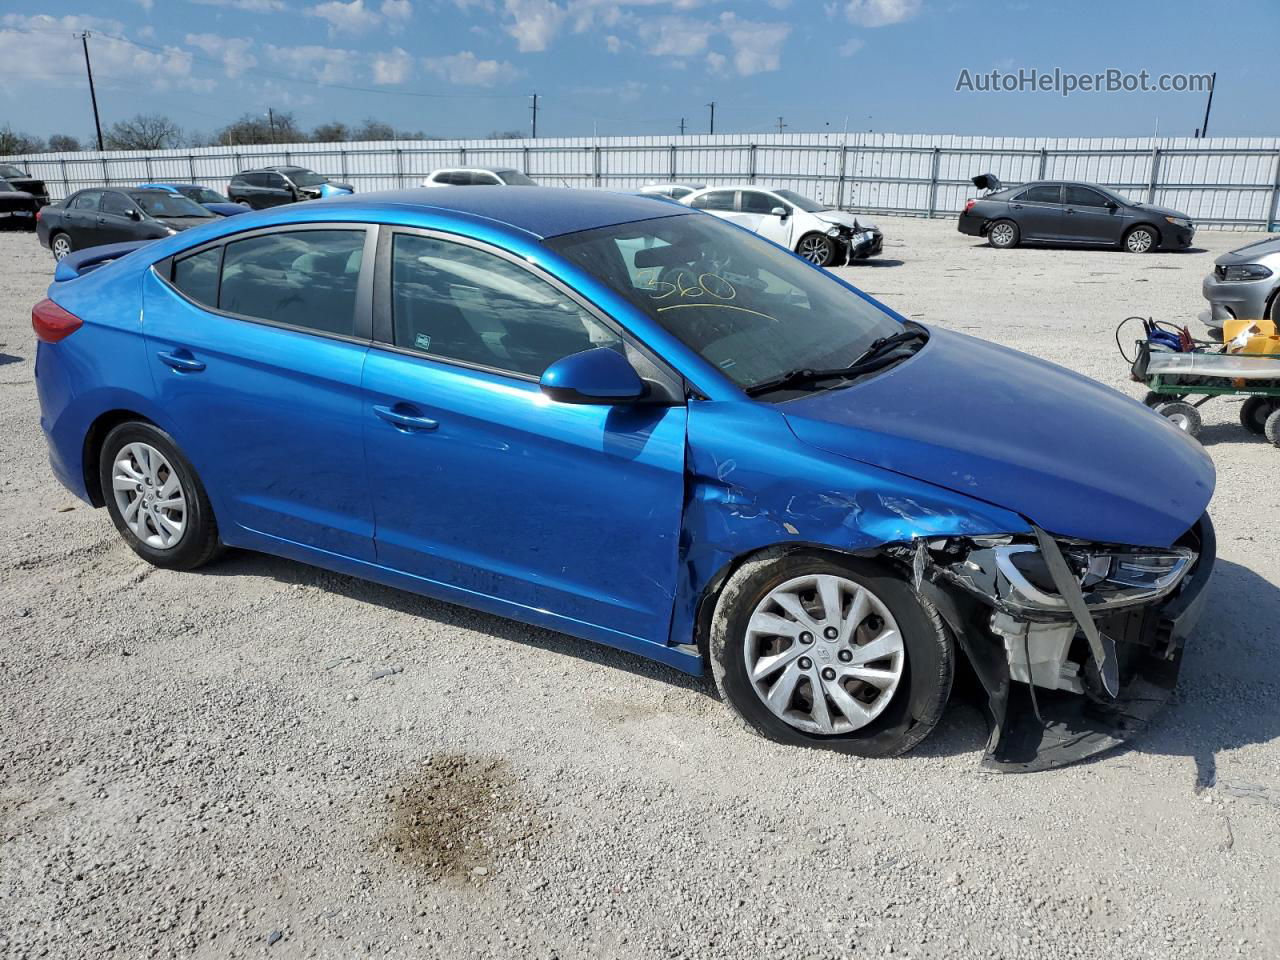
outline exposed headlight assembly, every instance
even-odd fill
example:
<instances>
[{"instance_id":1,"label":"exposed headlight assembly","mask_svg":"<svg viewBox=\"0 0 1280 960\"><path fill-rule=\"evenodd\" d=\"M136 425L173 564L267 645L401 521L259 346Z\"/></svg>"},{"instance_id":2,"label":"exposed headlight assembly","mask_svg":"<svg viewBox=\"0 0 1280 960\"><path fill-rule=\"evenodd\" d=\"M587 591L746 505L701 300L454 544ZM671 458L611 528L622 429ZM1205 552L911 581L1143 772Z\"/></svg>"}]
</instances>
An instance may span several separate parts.
<instances>
[{"instance_id":1,"label":"exposed headlight assembly","mask_svg":"<svg viewBox=\"0 0 1280 960\"><path fill-rule=\"evenodd\" d=\"M1143 549L1065 543L1060 546L1091 612L1101 612L1154 602L1170 594L1190 569L1197 555L1188 548ZM1071 615L1067 601L1058 593L1042 552L1036 544L1023 542L987 543L979 542L964 559L947 568L955 582L1001 608L1032 618L1057 618Z\"/></svg>"},{"instance_id":2,"label":"exposed headlight assembly","mask_svg":"<svg viewBox=\"0 0 1280 960\"><path fill-rule=\"evenodd\" d=\"M836 226L833 226L826 231L827 235L831 237L836 237L840 236L842 231L840 227Z\"/></svg>"},{"instance_id":3,"label":"exposed headlight assembly","mask_svg":"<svg viewBox=\"0 0 1280 960\"><path fill-rule=\"evenodd\" d=\"M1233 264L1225 266L1221 276L1223 281L1249 281L1263 279L1272 276L1272 271L1264 265L1260 264L1247 263L1245 264Z\"/></svg>"},{"instance_id":4,"label":"exposed headlight assembly","mask_svg":"<svg viewBox=\"0 0 1280 960\"><path fill-rule=\"evenodd\" d=\"M1165 218L1169 223L1179 227L1188 228L1192 226L1192 222L1188 218L1183 218L1166 216Z\"/></svg>"}]
</instances>

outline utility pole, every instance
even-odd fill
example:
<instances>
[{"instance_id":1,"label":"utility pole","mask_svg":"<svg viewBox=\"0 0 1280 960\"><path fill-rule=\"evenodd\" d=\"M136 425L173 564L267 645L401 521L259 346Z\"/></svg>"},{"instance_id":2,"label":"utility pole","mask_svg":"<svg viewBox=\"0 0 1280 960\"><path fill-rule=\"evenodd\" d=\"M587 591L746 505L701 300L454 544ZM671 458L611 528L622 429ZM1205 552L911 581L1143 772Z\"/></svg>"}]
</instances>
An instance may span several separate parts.
<instances>
[{"instance_id":1,"label":"utility pole","mask_svg":"<svg viewBox=\"0 0 1280 960\"><path fill-rule=\"evenodd\" d=\"M716 102L712 101L708 105L710 109L710 128L709 130L710 134L714 135L715 129L715 112Z\"/></svg>"},{"instance_id":2,"label":"utility pole","mask_svg":"<svg viewBox=\"0 0 1280 960\"><path fill-rule=\"evenodd\" d=\"M84 31L80 35L82 42L94 117L99 151L103 151L104 147L96 95L87 43L88 31Z\"/></svg>"},{"instance_id":3,"label":"utility pole","mask_svg":"<svg viewBox=\"0 0 1280 960\"><path fill-rule=\"evenodd\" d=\"M783 117L779 116L777 119L777 127L778 133L782 134L784 127L788 126L783 122Z\"/></svg>"},{"instance_id":4,"label":"utility pole","mask_svg":"<svg viewBox=\"0 0 1280 960\"><path fill-rule=\"evenodd\" d=\"M532 139L537 139L537 134L538 99L538 95L535 91L532 95Z\"/></svg>"},{"instance_id":5,"label":"utility pole","mask_svg":"<svg viewBox=\"0 0 1280 960\"><path fill-rule=\"evenodd\" d=\"M683 135L685 134L686 122L685 118L681 117L679 125L680 134Z\"/></svg>"},{"instance_id":6,"label":"utility pole","mask_svg":"<svg viewBox=\"0 0 1280 960\"><path fill-rule=\"evenodd\" d=\"M1213 89L1216 84L1216 70L1211 76L1209 92L1203 124L1199 132L1199 137L1207 137L1208 133L1209 116L1212 104L1213 94Z\"/></svg>"},{"instance_id":7,"label":"utility pole","mask_svg":"<svg viewBox=\"0 0 1280 960\"><path fill-rule=\"evenodd\" d=\"M276 130L274 120L273 109L269 106L268 111L269 124L271 133L271 141L273 144L277 142Z\"/></svg>"}]
</instances>

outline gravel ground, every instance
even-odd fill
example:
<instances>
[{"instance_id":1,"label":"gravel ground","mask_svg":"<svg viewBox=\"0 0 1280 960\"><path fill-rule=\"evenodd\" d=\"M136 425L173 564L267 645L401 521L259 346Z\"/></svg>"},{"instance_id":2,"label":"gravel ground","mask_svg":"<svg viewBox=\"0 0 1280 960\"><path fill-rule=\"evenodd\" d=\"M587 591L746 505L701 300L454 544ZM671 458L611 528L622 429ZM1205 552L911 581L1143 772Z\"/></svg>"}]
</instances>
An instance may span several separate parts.
<instances>
[{"instance_id":1,"label":"gravel ground","mask_svg":"<svg viewBox=\"0 0 1280 960\"><path fill-rule=\"evenodd\" d=\"M1187 655L1177 701L1138 744L1089 764L1026 777L987 776L977 767L986 727L974 707L956 703L935 735L908 758L875 762L779 747L744 734L703 681L591 644L269 557L238 553L195 575L152 570L125 547L104 513L82 506L51 478L38 425L28 310L49 282L53 264L31 235L1 235L0 256L0 955L19 957L443 957L580 958L1073 957L1128 958L1280 957L1280 590L1275 449L1241 430L1234 401L1208 405L1203 440L1217 464L1219 560L1206 617ZM1133 256L1107 251L989 250L943 222L887 220L884 258L841 271L906 315L990 338L1056 361L1134 394L1110 335L1128 313L1191 321L1202 306L1198 288L1214 257L1249 237L1204 232L1198 252Z\"/></svg>"}]
</instances>

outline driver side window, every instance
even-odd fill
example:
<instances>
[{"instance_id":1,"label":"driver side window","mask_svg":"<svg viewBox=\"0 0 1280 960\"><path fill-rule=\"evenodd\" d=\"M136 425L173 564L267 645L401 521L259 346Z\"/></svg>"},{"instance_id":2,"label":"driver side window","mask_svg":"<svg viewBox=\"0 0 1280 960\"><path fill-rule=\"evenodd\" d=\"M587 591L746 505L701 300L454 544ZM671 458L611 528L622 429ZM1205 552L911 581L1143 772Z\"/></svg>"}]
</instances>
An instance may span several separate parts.
<instances>
[{"instance_id":1,"label":"driver side window","mask_svg":"<svg viewBox=\"0 0 1280 960\"><path fill-rule=\"evenodd\" d=\"M781 201L767 194L756 191L741 191L741 210L746 213L770 215L773 209L779 207L787 210L787 205Z\"/></svg>"},{"instance_id":2,"label":"driver side window","mask_svg":"<svg viewBox=\"0 0 1280 960\"><path fill-rule=\"evenodd\" d=\"M114 192L106 192L103 196L100 209L104 213L119 216L127 216L136 206L124 195Z\"/></svg>"}]
</instances>

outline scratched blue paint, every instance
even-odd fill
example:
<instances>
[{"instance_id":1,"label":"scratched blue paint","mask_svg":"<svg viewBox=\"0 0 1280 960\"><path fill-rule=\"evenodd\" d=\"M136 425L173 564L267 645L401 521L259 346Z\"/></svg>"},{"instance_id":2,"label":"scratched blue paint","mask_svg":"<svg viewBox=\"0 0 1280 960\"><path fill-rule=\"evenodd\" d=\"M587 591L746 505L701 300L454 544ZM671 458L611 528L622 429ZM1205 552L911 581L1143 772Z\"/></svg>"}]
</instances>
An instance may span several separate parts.
<instances>
[{"instance_id":1,"label":"scratched blue paint","mask_svg":"<svg viewBox=\"0 0 1280 960\"><path fill-rule=\"evenodd\" d=\"M85 324L63 342L38 344L36 379L53 472L78 497L97 495L85 477L85 440L99 418L124 413L147 418L171 434L203 478L226 543L279 555L595 640L698 674L703 662L691 646L698 603L725 572L752 552L781 544L860 552L920 537L1027 532L1031 521L1061 536L1165 546L1199 519L1213 489L1209 459L1156 415L1095 383L1049 364L938 329L914 357L857 385L776 404L750 399L711 365L605 285L542 245L545 237L635 220L705 215L645 198L597 192L530 188L410 191L290 205L217 221L147 245L77 277L74 263L61 270L48 295ZM388 350L378 342L340 340L214 315L177 296L151 265L190 247L265 225L314 222L376 223L431 228L493 245L540 266L612 317L686 378L692 399L679 406L582 405L553 402L531 382ZM376 414L398 403L409 404L438 426L422 433L398 430ZM178 375L156 362L156 351L182 348L207 360L202 374Z\"/></svg>"}]
</instances>

